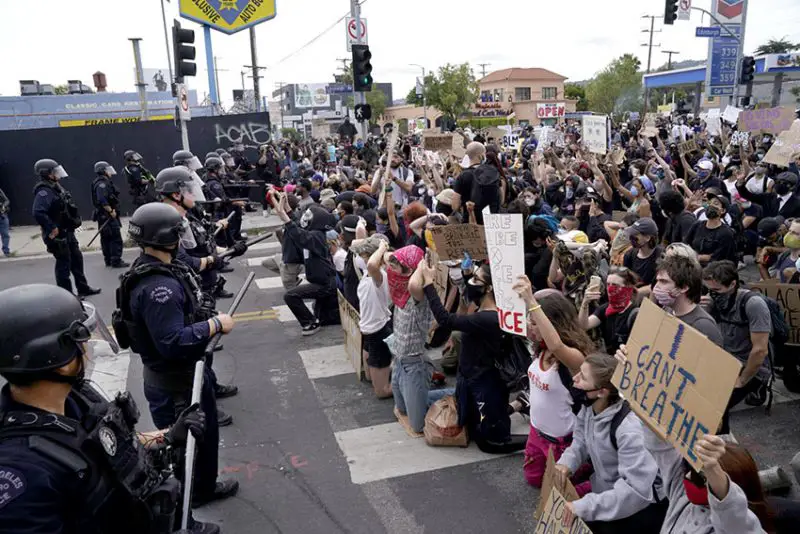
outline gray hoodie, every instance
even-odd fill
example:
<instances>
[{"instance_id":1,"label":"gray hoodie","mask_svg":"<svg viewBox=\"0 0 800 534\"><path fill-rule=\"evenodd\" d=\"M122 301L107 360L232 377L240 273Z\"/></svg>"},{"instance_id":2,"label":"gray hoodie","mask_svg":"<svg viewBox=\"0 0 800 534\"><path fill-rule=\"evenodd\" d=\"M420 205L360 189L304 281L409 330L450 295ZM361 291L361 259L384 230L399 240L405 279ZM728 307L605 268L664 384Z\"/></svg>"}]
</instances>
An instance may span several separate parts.
<instances>
[{"instance_id":1,"label":"gray hoodie","mask_svg":"<svg viewBox=\"0 0 800 534\"><path fill-rule=\"evenodd\" d=\"M680 453L670 444L662 440L650 430L645 427L644 432L645 445L658 464L669 501L669 505L660 534L763 534L764 532L757 517L748 508L747 498L740 487L731 481L727 496L721 502L709 491L709 506L694 505L689 502L683 486L683 479L686 473Z\"/></svg>"},{"instance_id":2,"label":"gray hoodie","mask_svg":"<svg viewBox=\"0 0 800 534\"><path fill-rule=\"evenodd\" d=\"M622 407L622 402L618 402L596 415L591 407L583 407L578 414L571 445L562 455L558 464L567 466L573 473L590 459L595 470L591 477L592 492L572 503L577 516L587 521L609 521L623 519L637 513L656 501L654 486L658 473L658 468L654 459L645 449L641 422L633 412L628 414L617 429L618 450L614 450L609 434L612 417Z\"/></svg>"}]
</instances>

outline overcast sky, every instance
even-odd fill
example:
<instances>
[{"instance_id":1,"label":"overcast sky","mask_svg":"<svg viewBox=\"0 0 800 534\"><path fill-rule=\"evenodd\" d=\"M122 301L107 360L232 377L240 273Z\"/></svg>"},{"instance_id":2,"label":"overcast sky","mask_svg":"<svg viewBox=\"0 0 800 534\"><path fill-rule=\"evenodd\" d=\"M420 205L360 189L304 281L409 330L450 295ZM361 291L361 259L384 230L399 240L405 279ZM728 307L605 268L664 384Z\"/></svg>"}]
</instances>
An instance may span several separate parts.
<instances>
[{"instance_id":1,"label":"overcast sky","mask_svg":"<svg viewBox=\"0 0 800 534\"><path fill-rule=\"evenodd\" d=\"M653 69L667 61L661 50L679 50L676 60L706 58L708 40L693 37L696 26L709 24L693 11L691 21L679 21L673 26L662 26L664 0L574 0L545 2L541 0L366 0L361 13L368 20L375 81L394 83L394 99L404 98L420 70L407 64L416 62L432 70L446 63L470 62L479 76L478 63L490 63L486 71L512 67L544 67L575 80L588 79L615 57L630 52L638 54L644 67L647 61L646 34L640 32L650 25L641 15L657 14L655 43L662 47L653 49ZM133 91L133 53L128 37L141 37L144 68L167 68L160 0L52 0L22 1L2 0L2 21L0 25L0 48L3 52L0 91L2 95L19 95L19 79L33 79L56 85L76 78L91 86L92 73L99 70L107 74L109 91ZM277 17L256 27L259 63L270 68L262 81L262 94L270 95L276 83L328 83L341 63L335 60L346 57L344 21L306 47L302 47L349 11L349 0L278 0ZM793 0L757 0L750 2L745 47L746 54L769 38L785 37L800 42L800 2ZM247 30L229 36L212 30L214 51L220 70L220 88L224 102L232 101L231 90L241 88L241 66L251 63ZM185 20L184 25L195 29L198 55L198 77L190 83L202 99L208 88L204 43L200 26ZM168 24L178 16L178 0L166 3ZM712 0L695 0L694 5L709 9ZM252 80L246 79L247 88L252 88Z\"/></svg>"}]
</instances>

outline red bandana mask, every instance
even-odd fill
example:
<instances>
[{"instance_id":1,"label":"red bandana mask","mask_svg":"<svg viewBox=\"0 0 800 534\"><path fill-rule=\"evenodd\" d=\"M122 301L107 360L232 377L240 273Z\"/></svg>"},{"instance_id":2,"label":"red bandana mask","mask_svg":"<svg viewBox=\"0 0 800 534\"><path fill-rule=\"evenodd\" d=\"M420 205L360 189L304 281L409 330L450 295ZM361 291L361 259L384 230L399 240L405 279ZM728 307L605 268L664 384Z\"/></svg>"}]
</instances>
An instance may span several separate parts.
<instances>
[{"instance_id":1,"label":"red bandana mask","mask_svg":"<svg viewBox=\"0 0 800 534\"><path fill-rule=\"evenodd\" d=\"M630 304L635 288L631 287L621 286L614 284L608 284L607 289L609 301L609 304L606 310L606 316L608 316L622 312Z\"/></svg>"},{"instance_id":2,"label":"red bandana mask","mask_svg":"<svg viewBox=\"0 0 800 534\"><path fill-rule=\"evenodd\" d=\"M698 486L688 479L684 477L683 482L684 488L688 499L693 505L709 506L708 494L708 490L706 486Z\"/></svg>"},{"instance_id":3,"label":"red bandana mask","mask_svg":"<svg viewBox=\"0 0 800 534\"><path fill-rule=\"evenodd\" d=\"M408 284L413 272L424 256L422 249L414 245L409 245L394 252L393 256L402 266L409 270L408 274L399 273L390 267L387 271L387 278L389 289L390 298L395 305L400 308L404 307L410 297L410 293L408 289Z\"/></svg>"}]
</instances>

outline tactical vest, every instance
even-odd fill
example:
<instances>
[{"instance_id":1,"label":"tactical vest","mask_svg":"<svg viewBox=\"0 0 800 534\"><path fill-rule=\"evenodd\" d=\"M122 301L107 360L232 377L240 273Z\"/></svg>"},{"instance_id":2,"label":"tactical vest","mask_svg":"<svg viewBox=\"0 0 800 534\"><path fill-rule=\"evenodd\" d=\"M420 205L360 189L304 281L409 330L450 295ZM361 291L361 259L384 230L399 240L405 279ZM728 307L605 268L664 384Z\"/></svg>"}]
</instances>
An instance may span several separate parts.
<instances>
[{"instance_id":1,"label":"tactical vest","mask_svg":"<svg viewBox=\"0 0 800 534\"><path fill-rule=\"evenodd\" d=\"M184 304L184 326L206 320L214 314L214 303L202 292L196 275L185 265L178 260L173 260L172 264L141 262L141 257L135 261L130 270L121 276L121 283L116 292L116 309L112 315L112 323L118 343L123 348L129 348L141 356L146 368L156 359L160 360L159 371L166 375L174 375L175 389L182 389L187 379L191 385L193 365L189 360L181 362L171 361L165 362L155 345L144 323L137 317L133 317L130 298L134 289L148 277L159 274L176 279L181 285L186 300Z\"/></svg>"},{"instance_id":2,"label":"tactical vest","mask_svg":"<svg viewBox=\"0 0 800 534\"><path fill-rule=\"evenodd\" d=\"M74 230L80 227L82 223L77 207L74 202L70 193L60 185L54 182L43 180L35 185L33 192L34 198L42 188L47 188L54 192L59 199L55 206L51 206L50 212L48 214L59 228L67 231Z\"/></svg>"},{"instance_id":3,"label":"tactical vest","mask_svg":"<svg viewBox=\"0 0 800 534\"><path fill-rule=\"evenodd\" d=\"M187 251L188 254L195 257L205 257L215 253L214 245L211 239L205 226L201 220L192 215L187 213L187 219L188 221L197 246L193 249Z\"/></svg>"},{"instance_id":4,"label":"tactical vest","mask_svg":"<svg viewBox=\"0 0 800 534\"><path fill-rule=\"evenodd\" d=\"M114 184L108 177L102 176L98 176L93 181L91 190L93 206L100 212L104 212L103 206L98 202L97 187L101 181L106 183L108 191L107 196L108 204L112 209L116 209L119 204L118 198L119 194Z\"/></svg>"},{"instance_id":5,"label":"tactical vest","mask_svg":"<svg viewBox=\"0 0 800 534\"><path fill-rule=\"evenodd\" d=\"M139 443L134 430L139 414L134 401L127 393L118 395L114 401L109 403L89 384L83 383L74 387L70 395L83 415L80 421L50 413L19 410L0 412L0 440L15 438L27 438L27 445L30 449L64 467L81 482L81 494L70 496L80 509L70 511L78 524L75 532L144 533L161 534L171 532L180 496L180 484L170 477L171 473L166 464L158 467Z\"/></svg>"}]
</instances>

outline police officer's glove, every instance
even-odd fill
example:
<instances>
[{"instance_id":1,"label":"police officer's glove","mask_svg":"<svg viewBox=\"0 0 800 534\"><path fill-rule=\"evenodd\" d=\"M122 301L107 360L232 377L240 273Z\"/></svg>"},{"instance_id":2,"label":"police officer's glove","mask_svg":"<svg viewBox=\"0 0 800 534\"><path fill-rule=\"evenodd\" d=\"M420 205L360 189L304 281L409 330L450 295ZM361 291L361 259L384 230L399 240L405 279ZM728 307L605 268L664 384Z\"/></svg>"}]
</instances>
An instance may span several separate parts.
<instances>
[{"instance_id":1,"label":"police officer's glove","mask_svg":"<svg viewBox=\"0 0 800 534\"><path fill-rule=\"evenodd\" d=\"M199 404L195 403L181 412L176 421L170 429L165 435L165 440L169 445L176 446L181 446L186 444L189 432L199 441L203 440L206 424L206 420L204 412L200 408Z\"/></svg>"},{"instance_id":2,"label":"police officer's glove","mask_svg":"<svg viewBox=\"0 0 800 534\"><path fill-rule=\"evenodd\" d=\"M236 257L241 256L249 249L247 245L244 241L236 242L232 248L233 252L232 257Z\"/></svg>"}]
</instances>

